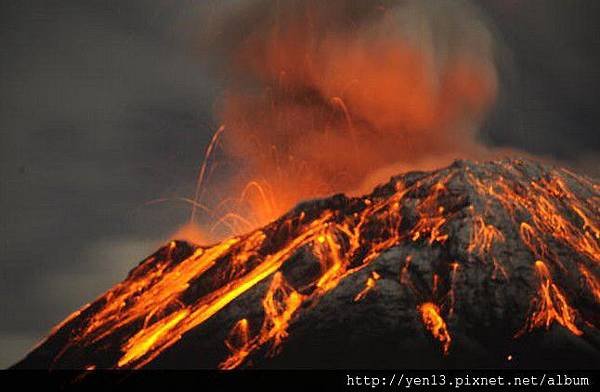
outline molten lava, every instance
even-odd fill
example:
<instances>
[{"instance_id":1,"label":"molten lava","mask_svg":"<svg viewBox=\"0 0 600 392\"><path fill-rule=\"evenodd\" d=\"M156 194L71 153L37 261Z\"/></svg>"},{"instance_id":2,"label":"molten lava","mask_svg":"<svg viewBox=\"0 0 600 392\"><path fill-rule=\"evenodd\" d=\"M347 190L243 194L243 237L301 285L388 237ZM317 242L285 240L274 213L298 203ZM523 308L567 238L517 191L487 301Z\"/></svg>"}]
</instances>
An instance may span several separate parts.
<instances>
[{"instance_id":1,"label":"molten lava","mask_svg":"<svg viewBox=\"0 0 600 392\"><path fill-rule=\"evenodd\" d=\"M443 353L447 354L452 340L444 320L440 315L440 311L437 305L428 302L423 304L419 308L423 322L425 326L431 333L433 337L439 341L442 346Z\"/></svg>"},{"instance_id":2,"label":"molten lava","mask_svg":"<svg viewBox=\"0 0 600 392\"><path fill-rule=\"evenodd\" d=\"M566 328L572 333L576 335L581 335L584 333L575 325L575 320L576 312L569 304L564 294L556 284L552 280L550 272L544 263L539 260L535 262L535 267L540 279L539 293L539 297L534 300L535 306L528 322L527 328L530 330L541 327L548 329L554 321Z\"/></svg>"},{"instance_id":3,"label":"molten lava","mask_svg":"<svg viewBox=\"0 0 600 392\"><path fill-rule=\"evenodd\" d=\"M359 301L365 298L369 292L375 288L377 282L381 277L377 272L373 271L366 281L365 286L354 298L354 301Z\"/></svg>"}]
</instances>

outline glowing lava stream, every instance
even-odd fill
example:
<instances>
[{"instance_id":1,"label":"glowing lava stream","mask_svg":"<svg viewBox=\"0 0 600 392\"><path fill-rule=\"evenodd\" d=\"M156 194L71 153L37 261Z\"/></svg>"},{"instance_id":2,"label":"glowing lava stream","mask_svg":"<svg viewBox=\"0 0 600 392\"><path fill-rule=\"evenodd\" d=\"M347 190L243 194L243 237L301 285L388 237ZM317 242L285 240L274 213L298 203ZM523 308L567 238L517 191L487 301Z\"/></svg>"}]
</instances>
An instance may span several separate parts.
<instances>
[{"instance_id":1,"label":"glowing lava stream","mask_svg":"<svg viewBox=\"0 0 600 392\"><path fill-rule=\"evenodd\" d=\"M377 282L381 277L377 272L373 271L366 281L365 286L354 298L354 302L360 301L366 297L369 292L375 288Z\"/></svg>"},{"instance_id":2,"label":"glowing lava stream","mask_svg":"<svg viewBox=\"0 0 600 392\"><path fill-rule=\"evenodd\" d=\"M570 306L564 294L556 284L552 280L550 272L546 266L541 260L535 261L535 267L540 280L539 297L534 300L535 307L524 329L516 334L518 336L528 329L530 331L536 328L549 328L554 320L575 335L582 335L583 333L575 324L575 317L576 313Z\"/></svg>"},{"instance_id":3,"label":"glowing lava stream","mask_svg":"<svg viewBox=\"0 0 600 392\"><path fill-rule=\"evenodd\" d=\"M421 314L423 322L434 338L438 340L442 346L443 353L447 355L452 340L447 327L446 323L440 314L440 310L438 306L430 302L427 302L419 306L419 310Z\"/></svg>"},{"instance_id":4,"label":"glowing lava stream","mask_svg":"<svg viewBox=\"0 0 600 392\"><path fill-rule=\"evenodd\" d=\"M124 354L117 366L122 367L134 361L141 360L134 365L139 368L150 361L165 348L171 345L181 338L182 334L200 324L213 315L241 294L277 270L288 255L321 229L322 223L331 216L327 214L319 220L314 221L305 232L292 240L281 250L269 256L253 270L240 279L230 282L220 289L214 292L194 306L192 310L185 309L161 322L158 326L147 330L142 330L137 334L130 338L124 347Z\"/></svg>"},{"instance_id":5,"label":"glowing lava stream","mask_svg":"<svg viewBox=\"0 0 600 392\"><path fill-rule=\"evenodd\" d=\"M294 314L304 301L306 297L300 294L289 285L281 273L277 272L274 276L263 302L263 306L265 313L265 317L259 334L251 340L248 339L248 321L245 319L240 320L234 327L230 333L228 340L226 340L226 346L231 350L231 355L219 365L219 368L227 370L233 369L239 366L251 352L257 349L267 342L272 341L272 345L269 351L269 355L274 355L279 348L283 340L288 336L287 328ZM236 346L234 342L236 338L239 339L241 335L241 345Z\"/></svg>"}]
</instances>

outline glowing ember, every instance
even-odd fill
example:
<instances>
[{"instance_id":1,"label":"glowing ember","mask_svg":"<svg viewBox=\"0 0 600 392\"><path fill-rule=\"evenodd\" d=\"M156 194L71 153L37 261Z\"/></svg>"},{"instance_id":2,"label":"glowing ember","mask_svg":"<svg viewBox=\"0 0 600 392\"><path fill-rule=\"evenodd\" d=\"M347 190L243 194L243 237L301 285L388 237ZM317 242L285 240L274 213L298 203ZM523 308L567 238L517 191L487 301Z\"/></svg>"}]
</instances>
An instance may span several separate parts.
<instances>
[{"instance_id":1,"label":"glowing ember","mask_svg":"<svg viewBox=\"0 0 600 392\"><path fill-rule=\"evenodd\" d=\"M449 333L444 319L441 317L439 307L432 303L428 302L419 306L419 311L421 314L424 325L429 330L433 337L439 341L442 346L443 353L447 355L452 340Z\"/></svg>"},{"instance_id":2,"label":"glowing ember","mask_svg":"<svg viewBox=\"0 0 600 392\"><path fill-rule=\"evenodd\" d=\"M373 271L366 281L365 286L354 298L355 302L359 301L365 298L370 291L374 288L375 288L377 280L379 280L381 277L377 272Z\"/></svg>"}]
</instances>

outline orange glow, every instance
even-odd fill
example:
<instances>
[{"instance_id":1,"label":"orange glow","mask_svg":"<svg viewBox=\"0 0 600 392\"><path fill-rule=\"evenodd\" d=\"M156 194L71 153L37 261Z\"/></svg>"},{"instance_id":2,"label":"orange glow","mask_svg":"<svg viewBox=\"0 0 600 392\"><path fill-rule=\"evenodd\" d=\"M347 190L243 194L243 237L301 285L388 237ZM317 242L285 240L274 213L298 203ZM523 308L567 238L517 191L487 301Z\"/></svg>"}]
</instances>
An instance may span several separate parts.
<instances>
[{"instance_id":1,"label":"orange glow","mask_svg":"<svg viewBox=\"0 0 600 392\"><path fill-rule=\"evenodd\" d=\"M190 221L207 218L202 230L209 233L202 244L246 233L270 222L301 201L341 192L352 194L362 193L388 178L390 166L402 165L402 170L439 167L458 157L478 159L489 156L489 151L478 143L474 132L494 103L498 87L492 36L475 12L466 18L461 10L452 10L451 24L460 23L461 34L435 33L438 12L416 3L419 13L397 5L382 13L375 4L364 3L360 7L369 18L345 15L347 11L341 2L287 2L276 7L256 8L264 23L248 25L248 36L227 45L226 89L218 103L216 115L222 123L209 144L199 171ZM442 242L446 239L440 231L445 219L433 218L422 222L412 235L415 241L427 235L427 241ZM218 158L217 152L225 156L225 164L235 167L235 174L230 178L211 181L211 170ZM419 21L416 25L401 22L406 11Z\"/></svg>"},{"instance_id":2,"label":"orange glow","mask_svg":"<svg viewBox=\"0 0 600 392\"><path fill-rule=\"evenodd\" d=\"M504 242L504 236L494 225L486 224L481 216L474 216L473 230L468 248L467 249L469 252L477 254L483 257L489 252L495 242Z\"/></svg>"},{"instance_id":3,"label":"orange glow","mask_svg":"<svg viewBox=\"0 0 600 392\"><path fill-rule=\"evenodd\" d=\"M591 292L595 298L597 302L600 302L600 282L598 278L588 269L582 265L580 265L579 269L584 278L588 288Z\"/></svg>"},{"instance_id":4,"label":"orange glow","mask_svg":"<svg viewBox=\"0 0 600 392\"><path fill-rule=\"evenodd\" d=\"M534 309L528 320L527 325L523 328L531 331L536 328L542 328L549 329L554 320L575 335L581 335L584 333L575 325L576 312L570 307L564 294L556 284L552 280L550 272L546 266L541 260L535 261L535 268L539 278L540 282L538 297L533 300ZM516 335L518 336L524 332L523 330Z\"/></svg>"},{"instance_id":5,"label":"orange glow","mask_svg":"<svg viewBox=\"0 0 600 392\"><path fill-rule=\"evenodd\" d=\"M508 280L509 276L504 266L496 257L492 257L493 267L492 279L496 280L497 279L499 274L502 275L502 276L504 280Z\"/></svg>"},{"instance_id":6,"label":"orange glow","mask_svg":"<svg viewBox=\"0 0 600 392\"><path fill-rule=\"evenodd\" d=\"M121 367L143 356L155 345L170 340L174 338L169 332L182 320L189 315L189 311L186 309L175 313L158 323L153 324L151 327L143 330L128 341L124 347L125 353L118 362L118 366Z\"/></svg>"},{"instance_id":7,"label":"orange glow","mask_svg":"<svg viewBox=\"0 0 600 392\"><path fill-rule=\"evenodd\" d=\"M431 187L430 192L426 198L417 207L420 217L417 223L412 230L412 241L425 240L431 245L436 242L443 243L448 239L448 235L443 232L442 228L447 220L443 209L438 208L439 198L443 196L447 191L445 183L449 178L445 178Z\"/></svg>"},{"instance_id":8,"label":"orange glow","mask_svg":"<svg viewBox=\"0 0 600 392\"><path fill-rule=\"evenodd\" d=\"M186 241L197 244L202 244L206 243L210 241L211 235L204 230L196 223L189 222L181 227L173 234L169 237Z\"/></svg>"},{"instance_id":9,"label":"orange glow","mask_svg":"<svg viewBox=\"0 0 600 392\"><path fill-rule=\"evenodd\" d=\"M236 324L232 330L226 343L232 354L218 366L226 370L238 367L250 353L268 342L272 342L268 354L273 355L277 353L283 340L288 336L287 329L292 318L296 311L302 303L304 298L290 286L286 282L281 273L278 272L274 274L271 284L263 301L263 306L265 313L265 317L259 334L250 340L248 340L247 321L242 320ZM241 340L242 343L234 346L231 343L232 336L241 334L245 335Z\"/></svg>"},{"instance_id":10,"label":"orange glow","mask_svg":"<svg viewBox=\"0 0 600 392\"><path fill-rule=\"evenodd\" d=\"M423 323L432 336L439 341L442 346L442 350L445 356L448 353L452 339L449 333L445 322L440 313L438 306L430 302L421 304L418 309L421 314Z\"/></svg>"},{"instance_id":11,"label":"orange glow","mask_svg":"<svg viewBox=\"0 0 600 392\"><path fill-rule=\"evenodd\" d=\"M355 303L356 302L360 301L365 298L370 291L375 288L377 282L381 277L377 272L373 271L367 279L365 286L354 298Z\"/></svg>"},{"instance_id":12,"label":"orange glow","mask_svg":"<svg viewBox=\"0 0 600 392\"><path fill-rule=\"evenodd\" d=\"M303 301L303 297L290 286L286 282L282 274L278 272L274 276L271 284L263 301L263 305L265 312L265 320L261 331L262 341L272 341L270 352L275 354L281 343L288 335L287 330L290 320Z\"/></svg>"},{"instance_id":13,"label":"orange glow","mask_svg":"<svg viewBox=\"0 0 600 392\"><path fill-rule=\"evenodd\" d=\"M228 337L225 341L225 344L232 354L227 360L223 361L219 366L220 369L228 370L233 369L240 365L250 353L249 338L249 325L247 319L240 319L235 325L230 332Z\"/></svg>"},{"instance_id":14,"label":"orange glow","mask_svg":"<svg viewBox=\"0 0 600 392\"><path fill-rule=\"evenodd\" d=\"M449 317L453 316L455 310L456 298L456 294L455 292L457 275L460 265L458 262L454 262L449 266L451 267L450 280L450 289L448 293L449 299L450 304Z\"/></svg>"},{"instance_id":15,"label":"orange glow","mask_svg":"<svg viewBox=\"0 0 600 392\"><path fill-rule=\"evenodd\" d=\"M225 129L222 125L215 133L212 138L207 148L204 159L201 166L196 184L196 189L192 205L192 208L190 216L190 222L191 224L195 223L195 218L197 207L201 200L202 192L209 161L214 148L221 135Z\"/></svg>"}]
</instances>

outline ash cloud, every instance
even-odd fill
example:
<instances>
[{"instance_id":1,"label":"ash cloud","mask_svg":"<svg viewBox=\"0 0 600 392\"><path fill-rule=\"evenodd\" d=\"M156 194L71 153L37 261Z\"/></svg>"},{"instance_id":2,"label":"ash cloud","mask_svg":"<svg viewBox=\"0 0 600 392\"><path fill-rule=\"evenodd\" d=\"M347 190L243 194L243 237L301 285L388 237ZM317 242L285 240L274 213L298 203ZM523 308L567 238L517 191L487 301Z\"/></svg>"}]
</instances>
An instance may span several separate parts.
<instances>
[{"instance_id":1,"label":"ash cloud","mask_svg":"<svg viewBox=\"0 0 600 392\"><path fill-rule=\"evenodd\" d=\"M328 1L251 2L228 11L217 29L220 33L209 40L226 60L226 88L218 106L217 117L225 124L224 151L241 163L242 173L225 189L236 194L249 180L264 181L276 204L268 210L275 216L263 216L268 221L303 199L338 192L364 192L396 172L441 166L456 158L489 158L494 154L476 139L480 125L495 102L498 86L495 38L482 14L467 2L400 1L361 2L360 1Z\"/></svg>"}]
</instances>

